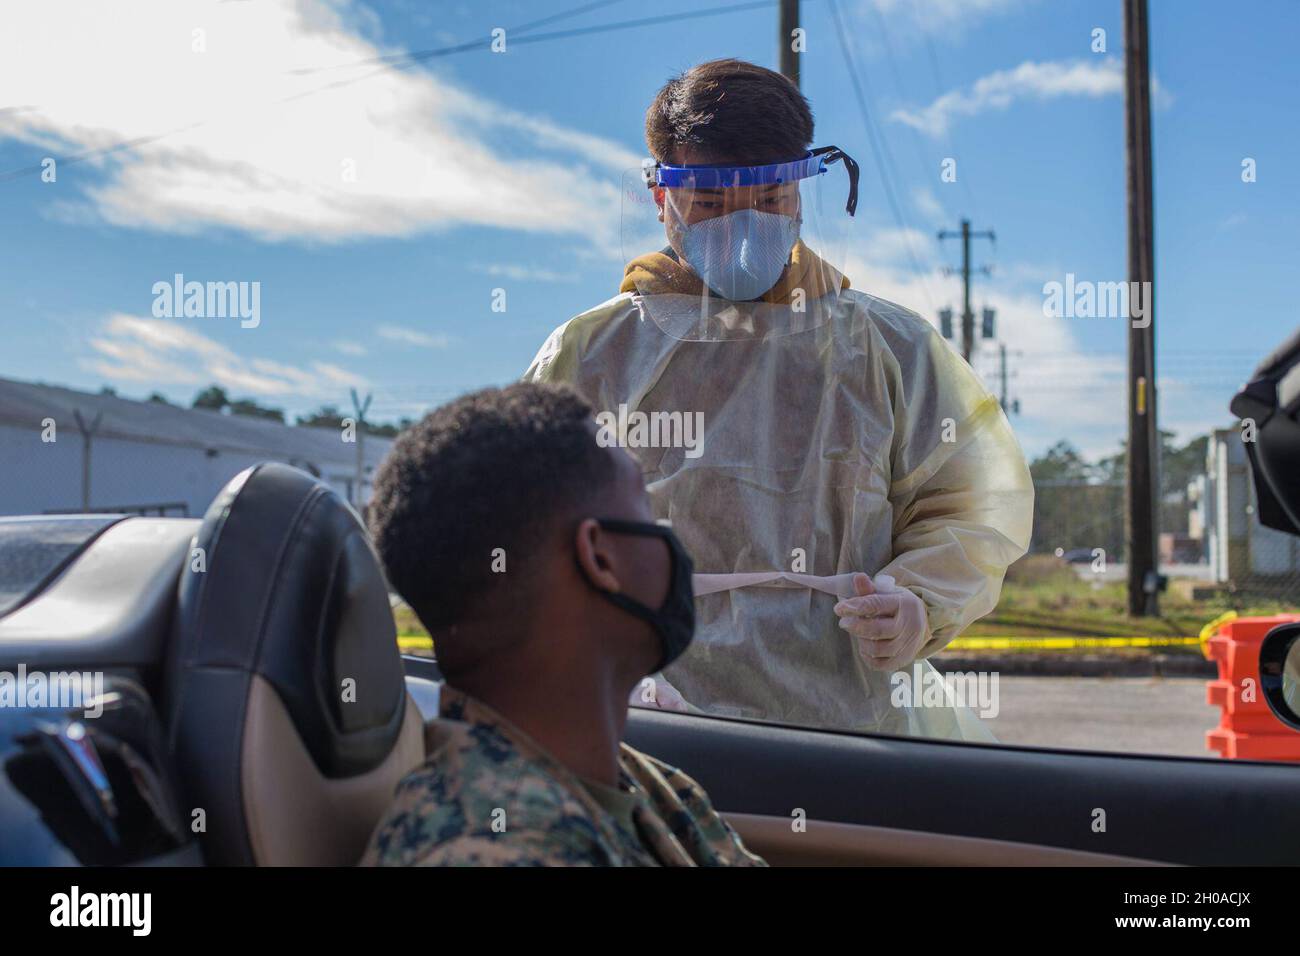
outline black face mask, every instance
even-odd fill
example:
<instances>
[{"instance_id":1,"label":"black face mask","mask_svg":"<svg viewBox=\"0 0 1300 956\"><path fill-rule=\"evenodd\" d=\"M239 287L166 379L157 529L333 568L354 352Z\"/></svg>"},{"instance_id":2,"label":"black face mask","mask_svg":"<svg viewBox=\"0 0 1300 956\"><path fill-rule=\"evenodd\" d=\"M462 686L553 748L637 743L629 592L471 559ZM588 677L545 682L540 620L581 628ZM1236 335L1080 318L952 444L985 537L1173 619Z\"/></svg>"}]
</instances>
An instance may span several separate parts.
<instances>
[{"instance_id":1,"label":"black face mask","mask_svg":"<svg viewBox=\"0 0 1300 956\"><path fill-rule=\"evenodd\" d=\"M664 655L654 670L660 671L682 655L690 644L694 634L694 598L692 582L693 562L683 546L669 527L653 523L610 519L597 519L599 526L608 532L662 538L669 548L672 566L668 593L662 606L656 610L622 593L612 593L596 586L598 593L618 607L648 622L659 635Z\"/></svg>"}]
</instances>

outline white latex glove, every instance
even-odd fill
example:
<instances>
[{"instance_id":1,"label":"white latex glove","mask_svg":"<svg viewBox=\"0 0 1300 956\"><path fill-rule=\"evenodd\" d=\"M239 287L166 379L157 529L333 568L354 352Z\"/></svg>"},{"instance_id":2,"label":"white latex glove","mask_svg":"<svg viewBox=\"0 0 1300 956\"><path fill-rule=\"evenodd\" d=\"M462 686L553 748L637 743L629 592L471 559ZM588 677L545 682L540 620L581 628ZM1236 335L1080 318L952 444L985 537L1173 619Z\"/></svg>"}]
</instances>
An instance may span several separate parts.
<instances>
[{"instance_id":1,"label":"white latex glove","mask_svg":"<svg viewBox=\"0 0 1300 956\"><path fill-rule=\"evenodd\" d=\"M880 575L875 586L866 574L856 574L853 582L857 596L841 599L834 607L840 626L856 640L859 654L870 668L883 671L896 671L910 664L931 636L924 602L911 591L895 587L889 576Z\"/></svg>"},{"instance_id":2,"label":"white latex glove","mask_svg":"<svg viewBox=\"0 0 1300 956\"><path fill-rule=\"evenodd\" d=\"M687 712L689 707L681 694L660 674L645 677L633 690L629 699L629 706Z\"/></svg>"}]
</instances>

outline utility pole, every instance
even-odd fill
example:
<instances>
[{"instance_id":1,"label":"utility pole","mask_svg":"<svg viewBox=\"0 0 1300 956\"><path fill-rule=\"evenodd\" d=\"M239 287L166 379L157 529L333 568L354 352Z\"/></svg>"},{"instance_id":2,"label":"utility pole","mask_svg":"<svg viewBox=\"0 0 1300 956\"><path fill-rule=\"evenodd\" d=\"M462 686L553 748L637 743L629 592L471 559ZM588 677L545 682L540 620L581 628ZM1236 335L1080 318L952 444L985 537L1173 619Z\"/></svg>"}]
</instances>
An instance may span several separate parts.
<instances>
[{"instance_id":1,"label":"utility pole","mask_svg":"<svg viewBox=\"0 0 1300 956\"><path fill-rule=\"evenodd\" d=\"M1154 293L1153 188L1150 112L1148 20L1146 0L1124 0L1125 91L1129 299L1128 360L1128 434L1126 464L1126 540L1128 571L1128 611L1131 616L1158 616L1156 456L1159 450L1156 414L1154 335ZM1136 290L1143 290L1145 305L1143 327L1135 327L1132 314Z\"/></svg>"},{"instance_id":2,"label":"utility pole","mask_svg":"<svg viewBox=\"0 0 1300 956\"><path fill-rule=\"evenodd\" d=\"M356 469L353 493L353 505L358 514L362 514L363 504L362 490L364 478L364 455L365 415L369 408L373 397L373 393L368 393L363 404L360 400L356 390L351 388L350 392L355 414L356 440Z\"/></svg>"},{"instance_id":3,"label":"utility pole","mask_svg":"<svg viewBox=\"0 0 1300 956\"><path fill-rule=\"evenodd\" d=\"M999 343L1000 363L1000 404L1005 414L1009 414L1008 403L1008 383L1007 360L1007 351L1005 343Z\"/></svg>"},{"instance_id":4,"label":"utility pole","mask_svg":"<svg viewBox=\"0 0 1300 956\"><path fill-rule=\"evenodd\" d=\"M780 0L779 11L778 35L779 71L793 82L797 88L800 84L799 67L799 54L794 50L792 33L798 27L799 15L799 0Z\"/></svg>"},{"instance_id":5,"label":"utility pole","mask_svg":"<svg viewBox=\"0 0 1300 956\"><path fill-rule=\"evenodd\" d=\"M98 412L88 426L79 409L74 409L74 417L83 439L82 498L82 511L87 514L90 510L91 452L92 446L92 439L102 423L103 411Z\"/></svg>"},{"instance_id":6,"label":"utility pole","mask_svg":"<svg viewBox=\"0 0 1300 956\"><path fill-rule=\"evenodd\" d=\"M962 241L962 263L961 272L964 288L964 301L962 317L962 353L967 362L971 361L974 345L974 316L971 306L971 276L973 271L988 275L990 271L986 266L972 271L970 255L970 242L972 238L986 238L992 241L997 241L992 229L973 233L968 219L962 219L959 233L942 229L937 235L940 240L959 237ZM952 274L955 270L948 268L944 274Z\"/></svg>"},{"instance_id":7,"label":"utility pole","mask_svg":"<svg viewBox=\"0 0 1300 956\"><path fill-rule=\"evenodd\" d=\"M1008 416L1020 414L1020 402L1019 398L1010 397L1009 388L1009 380L1016 374L1008 371L1008 356L1022 357L1024 353L1018 349L1010 353L1005 343L999 343L1000 359L1000 403L1004 413Z\"/></svg>"}]
</instances>

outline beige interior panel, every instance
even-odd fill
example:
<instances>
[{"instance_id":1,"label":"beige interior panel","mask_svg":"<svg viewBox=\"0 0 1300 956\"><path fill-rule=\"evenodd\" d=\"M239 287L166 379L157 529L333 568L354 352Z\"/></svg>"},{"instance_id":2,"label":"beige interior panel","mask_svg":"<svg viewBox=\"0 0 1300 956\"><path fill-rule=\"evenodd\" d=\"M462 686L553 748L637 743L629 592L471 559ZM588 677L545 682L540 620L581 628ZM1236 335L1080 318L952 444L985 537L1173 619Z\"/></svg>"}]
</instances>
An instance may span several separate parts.
<instances>
[{"instance_id":1,"label":"beige interior panel","mask_svg":"<svg viewBox=\"0 0 1300 956\"><path fill-rule=\"evenodd\" d=\"M1166 864L1119 856L1038 845L864 825L808 820L805 832L794 832L791 818L734 813L726 813L726 819L740 835L747 847L775 866L1157 866Z\"/></svg>"},{"instance_id":2,"label":"beige interior panel","mask_svg":"<svg viewBox=\"0 0 1300 956\"><path fill-rule=\"evenodd\" d=\"M243 800L254 857L258 865L329 866L353 865L362 857L372 831L391 802L396 784L424 759L424 726L418 709L408 695L402 729L390 754L375 769L350 778L328 779L319 772L275 689L263 678L254 674L249 698L242 745L242 776Z\"/></svg>"}]
</instances>

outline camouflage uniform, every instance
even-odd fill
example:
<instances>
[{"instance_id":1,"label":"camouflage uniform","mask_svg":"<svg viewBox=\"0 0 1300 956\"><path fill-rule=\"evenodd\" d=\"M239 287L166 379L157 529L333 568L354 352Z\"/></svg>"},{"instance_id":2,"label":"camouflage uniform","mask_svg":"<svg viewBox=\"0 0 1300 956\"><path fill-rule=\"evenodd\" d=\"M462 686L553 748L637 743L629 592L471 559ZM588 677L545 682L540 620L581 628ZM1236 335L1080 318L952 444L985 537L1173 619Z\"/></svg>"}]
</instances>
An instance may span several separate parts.
<instances>
[{"instance_id":1,"label":"camouflage uniform","mask_svg":"<svg viewBox=\"0 0 1300 956\"><path fill-rule=\"evenodd\" d=\"M713 809L703 789L684 773L621 744L618 800L626 801L628 814L610 813L578 778L521 731L479 701L443 685L440 707L442 718L429 728L430 757L398 785L395 799L374 834L363 863L374 865L472 866L476 865L743 866L766 865L746 850L737 835Z\"/></svg>"}]
</instances>

